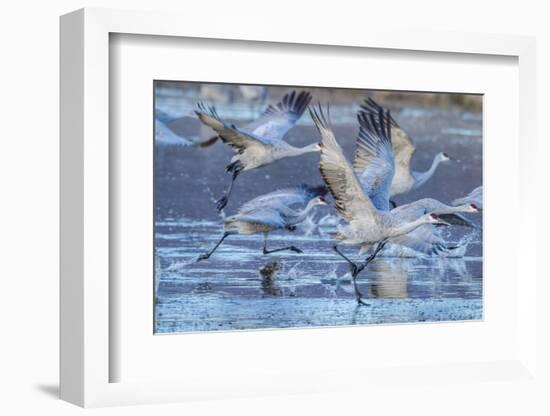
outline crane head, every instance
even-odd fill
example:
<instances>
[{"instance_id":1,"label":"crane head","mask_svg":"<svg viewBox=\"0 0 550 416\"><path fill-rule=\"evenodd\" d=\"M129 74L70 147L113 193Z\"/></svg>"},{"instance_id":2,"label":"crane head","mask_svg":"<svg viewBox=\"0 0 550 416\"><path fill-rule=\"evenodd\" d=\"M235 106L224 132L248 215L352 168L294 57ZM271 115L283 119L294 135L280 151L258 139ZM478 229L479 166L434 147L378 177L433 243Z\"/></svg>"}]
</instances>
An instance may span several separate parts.
<instances>
[{"instance_id":1,"label":"crane head","mask_svg":"<svg viewBox=\"0 0 550 416\"><path fill-rule=\"evenodd\" d=\"M477 204L472 203L470 204L469 205L469 211L472 212L480 212L483 210L476 205Z\"/></svg>"},{"instance_id":2,"label":"crane head","mask_svg":"<svg viewBox=\"0 0 550 416\"><path fill-rule=\"evenodd\" d=\"M433 212L425 215L426 222L436 225L442 225L446 226L451 225L439 217L436 213Z\"/></svg>"},{"instance_id":3,"label":"crane head","mask_svg":"<svg viewBox=\"0 0 550 416\"><path fill-rule=\"evenodd\" d=\"M324 196L319 196L315 198L316 205L327 205L327 201L325 200Z\"/></svg>"}]
</instances>

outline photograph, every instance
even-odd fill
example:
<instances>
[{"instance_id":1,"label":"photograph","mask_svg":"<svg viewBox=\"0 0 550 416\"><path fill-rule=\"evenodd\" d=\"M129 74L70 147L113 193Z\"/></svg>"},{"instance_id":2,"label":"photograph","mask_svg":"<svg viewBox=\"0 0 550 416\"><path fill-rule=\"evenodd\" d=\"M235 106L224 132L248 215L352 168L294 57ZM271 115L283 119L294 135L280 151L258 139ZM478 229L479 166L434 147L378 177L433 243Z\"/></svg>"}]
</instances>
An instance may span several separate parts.
<instances>
[{"instance_id":1,"label":"photograph","mask_svg":"<svg viewBox=\"0 0 550 416\"><path fill-rule=\"evenodd\" d=\"M152 143L154 150L154 334L388 324L483 320L483 94L334 88L315 86L258 85L155 80Z\"/></svg>"}]
</instances>

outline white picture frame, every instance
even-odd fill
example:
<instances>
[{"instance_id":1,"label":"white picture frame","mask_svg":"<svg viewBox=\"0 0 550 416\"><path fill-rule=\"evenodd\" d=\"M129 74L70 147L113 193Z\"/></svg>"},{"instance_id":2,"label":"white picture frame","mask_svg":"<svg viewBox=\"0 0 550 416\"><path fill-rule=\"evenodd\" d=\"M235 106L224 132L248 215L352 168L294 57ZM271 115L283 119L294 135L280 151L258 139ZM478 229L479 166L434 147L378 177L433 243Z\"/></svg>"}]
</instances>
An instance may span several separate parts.
<instances>
[{"instance_id":1,"label":"white picture frame","mask_svg":"<svg viewBox=\"0 0 550 416\"><path fill-rule=\"evenodd\" d=\"M354 28L329 34L322 28L311 27L307 32L291 27L284 31L268 22L248 28L246 34L236 33L234 23L221 20L216 24L203 25L200 19L187 19L184 26L178 14L96 9L83 9L61 17L61 358L61 398L81 406L97 406L190 400L199 398L236 397L270 394L333 391L352 385L371 385L388 380L388 367L372 369L358 377L357 370L345 366L330 369L331 377L319 378L316 372L295 374L287 370L258 379L239 382L229 386L223 376L217 384L210 378L194 376L175 381L112 382L111 365L119 359L110 347L113 335L110 331L111 311L117 308L109 294L113 290L109 281L113 260L110 256L110 172L113 168L109 150L109 98L110 94L109 69L110 34L122 34L234 40L291 44L417 51L453 54L490 55L508 56L518 60L519 107L519 184L517 268L509 273L522 272L521 283L517 288L516 306L517 332L514 337L518 344L511 353L494 361L483 359L466 363L418 364L414 379L423 381L437 376L449 380L459 379L477 382L488 377L522 380L536 376L536 258L532 245L536 238L535 215L524 215L534 203L533 183L529 179L535 168L534 142L535 138L535 43L533 38L498 35L385 30L376 28ZM411 381L409 371L392 368L390 380ZM482 370L484 377L472 375Z\"/></svg>"}]
</instances>

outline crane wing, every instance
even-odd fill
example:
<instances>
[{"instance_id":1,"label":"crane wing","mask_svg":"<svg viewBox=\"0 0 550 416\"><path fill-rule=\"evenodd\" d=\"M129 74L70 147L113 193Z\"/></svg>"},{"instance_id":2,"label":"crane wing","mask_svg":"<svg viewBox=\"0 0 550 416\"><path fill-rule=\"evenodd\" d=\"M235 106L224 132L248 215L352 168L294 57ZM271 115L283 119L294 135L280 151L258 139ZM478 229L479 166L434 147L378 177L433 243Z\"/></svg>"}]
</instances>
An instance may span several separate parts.
<instances>
[{"instance_id":1,"label":"crane wing","mask_svg":"<svg viewBox=\"0 0 550 416\"><path fill-rule=\"evenodd\" d=\"M390 124L391 118L390 112L380 109L376 116L372 113L367 113L360 111L357 116L360 126L358 137L356 143L356 149L354 161L354 169L363 188L368 195L375 207L380 210L388 211L391 187L395 171Z\"/></svg>"},{"instance_id":2,"label":"crane wing","mask_svg":"<svg viewBox=\"0 0 550 416\"><path fill-rule=\"evenodd\" d=\"M376 210L369 198L363 190L358 179L349 163L346 159L322 110L320 104L317 110L310 108L310 114L321 136L320 172L329 190L336 202L336 209L342 217L348 222L359 219L363 221L369 221L376 212Z\"/></svg>"},{"instance_id":3,"label":"crane wing","mask_svg":"<svg viewBox=\"0 0 550 416\"><path fill-rule=\"evenodd\" d=\"M393 153L395 162L396 176L403 178L407 178L411 176L410 169L411 160L416 150L416 147L407 133L398 124L393 117L390 117ZM361 110L367 114L378 114L383 108L371 98L368 98L361 107Z\"/></svg>"},{"instance_id":4,"label":"crane wing","mask_svg":"<svg viewBox=\"0 0 550 416\"><path fill-rule=\"evenodd\" d=\"M199 103L198 108L195 112L202 123L213 129L225 143L229 144L237 153L242 153L247 148L255 146L265 147L270 145L261 140L260 138L239 128L234 125L226 123L221 120L214 106L208 106L203 103Z\"/></svg>"},{"instance_id":5,"label":"crane wing","mask_svg":"<svg viewBox=\"0 0 550 416\"><path fill-rule=\"evenodd\" d=\"M326 194L327 190L325 186L318 186L314 187L305 185L299 187L282 189L259 196L243 204L239 210L240 213L245 213L262 207L266 207L278 205L282 205L288 207L298 204L306 204L312 199L317 196L322 196Z\"/></svg>"},{"instance_id":6,"label":"crane wing","mask_svg":"<svg viewBox=\"0 0 550 416\"><path fill-rule=\"evenodd\" d=\"M166 124L159 120L155 119L155 125L154 129L155 133L155 138L156 142L169 145L173 145L188 146L192 144L192 142L186 138L178 135L169 128Z\"/></svg>"},{"instance_id":7,"label":"crane wing","mask_svg":"<svg viewBox=\"0 0 550 416\"><path fill-rule=\"evenodd\" d=\"M465 204L470 203L474 203L480 208L482 208L482 200L483 188L484 187L480 186L473 190L466 196L461 198L455 199L452 203L452 205L456 206Z\"/></svg>"},{"instance_id":8,"label":"crane wing","mask_svg":"<svg viewBox=\"0 0 550 416\"><path fill-rule=\"evenodd\" d=\"M425 224L417 228L410 233L393 238L390 241L410 248L416 251L429 255L436 255L448 251L445 240L440 235L435 226L429 224Z\"/></svg>"},{"instance_id":9,"label":"crane wing","mask_svg":"<svg viewBox=\"0 0 550 416\"><path fill-rule=\"evenodd\" d=\"M310 93L306 91L298 92L295 90L285 95L280 102L274 105L269 105L260 117L243 128L244 131L249 132L267 142L274 140L281 140L291 128L295 125L306 109L310 102L312 97Z\"/></svg>"},{"instance_id":10,"label":"crane wing","mask_svg":"<svg viewBox=\"0 0 550 416\"><path fill-rule=\"evenodd\" d=\"M252 224L266 225L267 226L274 229L286 227L286 222L283 216L281 211L275 207L264 207L247 213L239 214L233 217L229 217L225 220L230 222L231 218L235 218L236 220L246 222Z\"/></svg>"}]
</instances>

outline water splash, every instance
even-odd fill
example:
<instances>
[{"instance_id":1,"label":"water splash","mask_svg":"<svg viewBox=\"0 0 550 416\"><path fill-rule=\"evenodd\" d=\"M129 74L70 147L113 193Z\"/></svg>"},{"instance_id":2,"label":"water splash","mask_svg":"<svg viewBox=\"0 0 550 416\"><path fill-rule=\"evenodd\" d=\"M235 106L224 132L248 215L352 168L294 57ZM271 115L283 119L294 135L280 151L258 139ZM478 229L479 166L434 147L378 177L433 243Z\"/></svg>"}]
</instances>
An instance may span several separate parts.
<instances>
[{"instance_id":1,"label":"water splash","mask_svg":"<svg viewBox=\"0 0 550 416\"><path fill-rule=\"evenodd\" d=\"M179 260L173 261L163 270L166 272L176 272L180 271L184 269L188 266L193 264L197 262L195 258L187 260ZM157 274L159 274L158 271Z\"/></svg>"},{"instance_id":2,"label":"water splash","mask_svg":"<svg viewBox=\"0 0 550 416\"><path fill-rule=\"evenodd\" d=\"M337 271L339 267L338 264L333 264L329 270L326 273L324 277L320 279L320 284L325 290L328 295L332 297L338 297L338 290L345 287L342 285L347 285L351 284L351 273L349 272L339 275ZM344 291L348 292L348 289L344 289Z\"/></svg>"},{"instance_id":3,"label":"water splash","mask_svg":"<svg viewBox=\"0 0 550 416\"><path fill-rule=\"evenodd\" d=\"M302 266L302 262L298 262L293 265L289 269L284 271L284 275L286 276L286 280L294 280L298 279L304 275L303 267ZM285 263L283 263L283 267L285 267L288 265Z\"/></svg>"},{"instance_id":4,"label":"water splash","mask_svg":"<svg viewBox=\"0 0 550 416\"><path fill-rule=\"evenodd\" d=\"M322 227L335 227L341 222L341 218L338 215L330 214L331 213L327 214L318 221L319 226Z\"/></svg>"},{"instance_id":5,"label":"water splash","mask_svg":"<svg viewBox=\"0 0 550 416\"><path fill-rule=\"evenodd\" d=\"M465 256L468 248L470 244L479 242L480 230L475 228L473 231L467 234L460 239L456 244L456 248L454 248L447 253L442 254L443 257L454 258L461 258Z\"/></svg>"},{"instance_id":6,"label":"water splash","mask_svg":"<svg viewBox=\"0 0 550 416\"><path fill-rule=\"evenodd\" d=\"M318 223L315 219L315 214L309 214L305 219L304 221L297 225L297 229L301 232L307 237L311 237L315 232L318 228Z\"/></svg>"}]
</instances>

